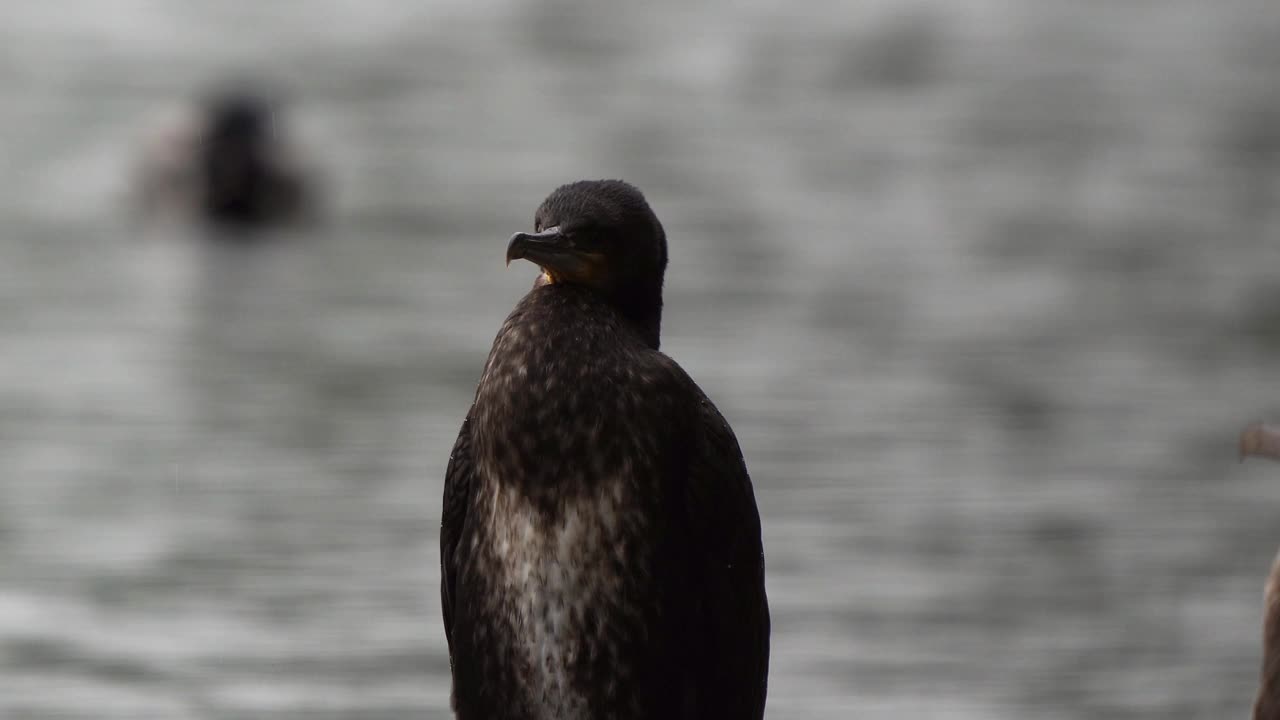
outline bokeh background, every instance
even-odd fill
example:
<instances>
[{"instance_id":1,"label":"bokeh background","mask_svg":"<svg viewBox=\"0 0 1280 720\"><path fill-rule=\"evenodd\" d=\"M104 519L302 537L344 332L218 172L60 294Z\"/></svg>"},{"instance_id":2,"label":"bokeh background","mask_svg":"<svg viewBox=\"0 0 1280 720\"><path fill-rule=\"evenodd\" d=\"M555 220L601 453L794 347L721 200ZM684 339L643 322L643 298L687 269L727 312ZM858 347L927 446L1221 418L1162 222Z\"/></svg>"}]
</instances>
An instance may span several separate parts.
<instances>
[{"instance_id":1,"label":"bokeh background","mask_svg":"<svg viewBox=\"0 0 1280 720\"><path fill-rule=\"evenodd\" d=\"M1244 718L1257 682L1262 580L1280 540L1280 467L1236 463L1235 436L1247 421L1280 415L1280 12L1273 0L935 1L640 3L366 0L244 2L63 0L9 7L0 22L0 719L448 718L448 669L437 596L439 499L446 459L496 328L536 271L502 264L505 241L561 181L618 176L640 185L665 223L672 245L663 345L719 403L743 443L763 515L774 626L769 718ZM291 125L325 173L326 219L316 227L241 244L211 242L194 228L141 224L128 203L140 142L155 115L230 74L267 79L286 91Z\"/></svg>"}]
</instances>

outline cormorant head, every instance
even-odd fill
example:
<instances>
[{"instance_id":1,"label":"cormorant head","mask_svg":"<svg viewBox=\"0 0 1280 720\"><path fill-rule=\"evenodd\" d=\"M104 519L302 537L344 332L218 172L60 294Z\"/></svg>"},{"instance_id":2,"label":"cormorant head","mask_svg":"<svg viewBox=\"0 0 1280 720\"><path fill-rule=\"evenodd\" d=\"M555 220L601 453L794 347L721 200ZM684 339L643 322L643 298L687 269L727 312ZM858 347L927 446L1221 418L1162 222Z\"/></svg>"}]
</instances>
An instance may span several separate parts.
<instances>
[{"instance_id":1,"label":"cormorant head","mask_svg":"<svg viewBox=\"0 0 1280 720\"><path fill-rule=\"evenodd\" d=\"M516 233L508 243L506 260L528 259L544 269L538 284L569 284L587 288L610 302L626 317L638 324L653 346L657 347L662 305L662 284L667 261L667 245L662 225L638 189L620 180L577 181L558 187L535 212L534 233Z\"/></svg>"},{"instance_id":2,"label":"cormorant head","mask_svg":"<svg viewBox=\"0 0 1280 720\"><path fill-rule=\"evenodd\" d=\"M207 123L205 135L206 151L211 152L219 150L246 153L259 153L272 138L272 115L270 103L258 94L248 90L233 90L217 94L208 100L205 108Z\"/></svg>"},{"instance_id":3,"label":"cormorant head","mask_svg":"<svg viewBox=\"0 0 1280 720\"><path fill-rule=\"evenodd\" d=\"M205 105L206 124L200 150L200 161L206 195L206 212L214 218L232 220L254 220L260 211L264 192L263 181L269 164L270 145L273 139L273 121L270 103L258 94L248 90L236 89L215 94Z\"/></svg>"}]
</instances>

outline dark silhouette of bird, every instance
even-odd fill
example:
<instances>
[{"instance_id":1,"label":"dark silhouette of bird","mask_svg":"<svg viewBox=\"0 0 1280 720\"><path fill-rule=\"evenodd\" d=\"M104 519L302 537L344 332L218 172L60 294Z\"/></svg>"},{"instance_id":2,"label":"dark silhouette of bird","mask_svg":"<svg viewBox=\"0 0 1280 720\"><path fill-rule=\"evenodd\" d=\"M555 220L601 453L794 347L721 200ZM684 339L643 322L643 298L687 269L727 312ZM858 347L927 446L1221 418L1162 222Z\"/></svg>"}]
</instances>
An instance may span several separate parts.
<instances>
[{"instance_id":1,"label":"dark silhouette of bird","mask_svg":"<svg viewBox=\"0 0 1280 720\"><path fill-rule=\"evenodd\" d=\"M1254 720L1280 720L1280 553L1273 562L1265 587L1264 600L1263 657L1260 676L1260 686L1254 706ZM1249 456L1265 457L1280 461L1280 429L1260 423L1254 423L1242 432L1239 445L1241 462Z\"/></svg>"},{"instance_id":2,"label":"dark silhouette of bird","mask_svg":"<svg viewBox=\"0 0 1280 720\"><path fill-rule=\"evenodd\" d=\"M217 229L240 231L284 225L304 218L312 208L314 183L287 138L281 123L280 108L264 93L251 87L238 85L214 92L185 117L175 119L150 139L142 167L141 188L142 209L149 215L178 213L190 215Z\"/></svg>"},{"instance_id":3,"label":"dark silhouette of bird","mask_svg":"<svg viewBox=\"0 0 1280 720\"><path fill-rule=\"evenodd\" d=\"M277 162L274 145L276 134L275 119L269 104L255 95L236 92L213 98L207 109L209 121L199 155L203 190L201 201L204 216L213 221L230 225L257 225L295 214L301 203L300 181Z\"/></svg>"},{"instance_id":4,"label":"dark silhouette of bird","mask_svg":"<svg viewBox=\"0 0 1280 720\"><path fill-rule=\"evenodd\" d=\"M687 719L760 719L765 706L770 626L759 515L743 455L728 423L690 377L659 349L663 278L667 261L666 233L639 190L622 181L573 182L556 189L536 211L533 233L516 233L507 245L506 260L528 259L543 271L500 328L446 471L441 541L443 614L452 670L454 711L461 720Z\"/></svg>"}]
</instances>

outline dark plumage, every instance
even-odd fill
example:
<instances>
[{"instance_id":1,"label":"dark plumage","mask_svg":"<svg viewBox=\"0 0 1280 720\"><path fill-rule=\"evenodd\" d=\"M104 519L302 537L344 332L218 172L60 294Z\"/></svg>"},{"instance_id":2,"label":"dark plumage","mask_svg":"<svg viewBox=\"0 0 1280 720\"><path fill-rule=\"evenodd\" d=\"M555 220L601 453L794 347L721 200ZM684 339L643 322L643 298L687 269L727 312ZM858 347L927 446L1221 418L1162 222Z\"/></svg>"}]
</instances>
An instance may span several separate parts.
<instances>
[{"instance_id":1,"label":"dark plumage","mask_svg":"<svg viewBox=\"0 0 1280 720\"><path fill-rule=\"evenodd\" d=\"M454 709L463 720L564 720L606 718L762 718L770 641L759 514L736 436L715 407L674 361L658 351L666 245L663 228L637 189L620 181L583 182L561 186L537 209L534 234L517 233L508 244L507 259L530 259L544 272L501 327L447 467L441 536L443 613L452 666Z\"/></svg>"},{"instance_id":2,"label":"dark plumage","mask_svg":"<svg viewBox=\"0 0 1280 720\"><path fill-rule=\"evenodd\" d=\"M208 122L199 151L199 173L203 190L200 200L203 215L214 223L235 226L258 226L293 217L300 211L303 200L301 179L277 156L278 143L272 109L269 103L256 94L244 90L215 95L206 108Z\"/></svg>"}]
</instances>

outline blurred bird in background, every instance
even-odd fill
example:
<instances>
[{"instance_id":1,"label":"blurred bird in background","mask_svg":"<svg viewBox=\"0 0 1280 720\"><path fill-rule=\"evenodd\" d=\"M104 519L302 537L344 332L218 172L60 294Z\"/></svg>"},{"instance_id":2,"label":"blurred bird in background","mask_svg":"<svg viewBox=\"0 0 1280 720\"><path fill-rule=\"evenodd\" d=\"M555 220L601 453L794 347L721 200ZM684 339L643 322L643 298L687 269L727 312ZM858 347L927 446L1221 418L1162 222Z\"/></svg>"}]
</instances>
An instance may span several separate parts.
<instances>
[{"instance_id":1,"label":"blurred bird in background","mask_svg":"<svg viewBox=\"0 0 1280 720\"><path fill-rule=\"evenodd\" d=\"M1254 720L1280 720L1280 554L1276 555L1265 588L1265 608L1261 681L1254 709ZM1240 457L1242 461L1251 456L1280 460L1280 428L1256 422L1242 432L1240 440Z\"/></svg>"},{"instance_id":2,"label":"blurred bird in background","mask_svg":"<svg viewBox=\"0 0 1280 720\"><path fill-rule=\"evenodd\" d=\"M1280 460L1280 428L1262 423L1254 423L1246 428L1241 434L1240 443L1240 456L1241 462L1251 456L1263 457L1275 460Z\"/></svg>"},{"instance_id":3,"label":"blurred bird in background","mask_svg":"<svg viewBox=\"0 0 1280 720\"><path fill-rule=\"evenodd\" d=\"M247 83L236 83L213 91L199 104L181 109L146 136L137 187L140 210L145 218L175 217L199 220L229 237L246 237L244 231L293 224L313 217L315 209L316 175L293 142L283 117L282 102L263 90Z\"/></svg>"}]
</instances>

